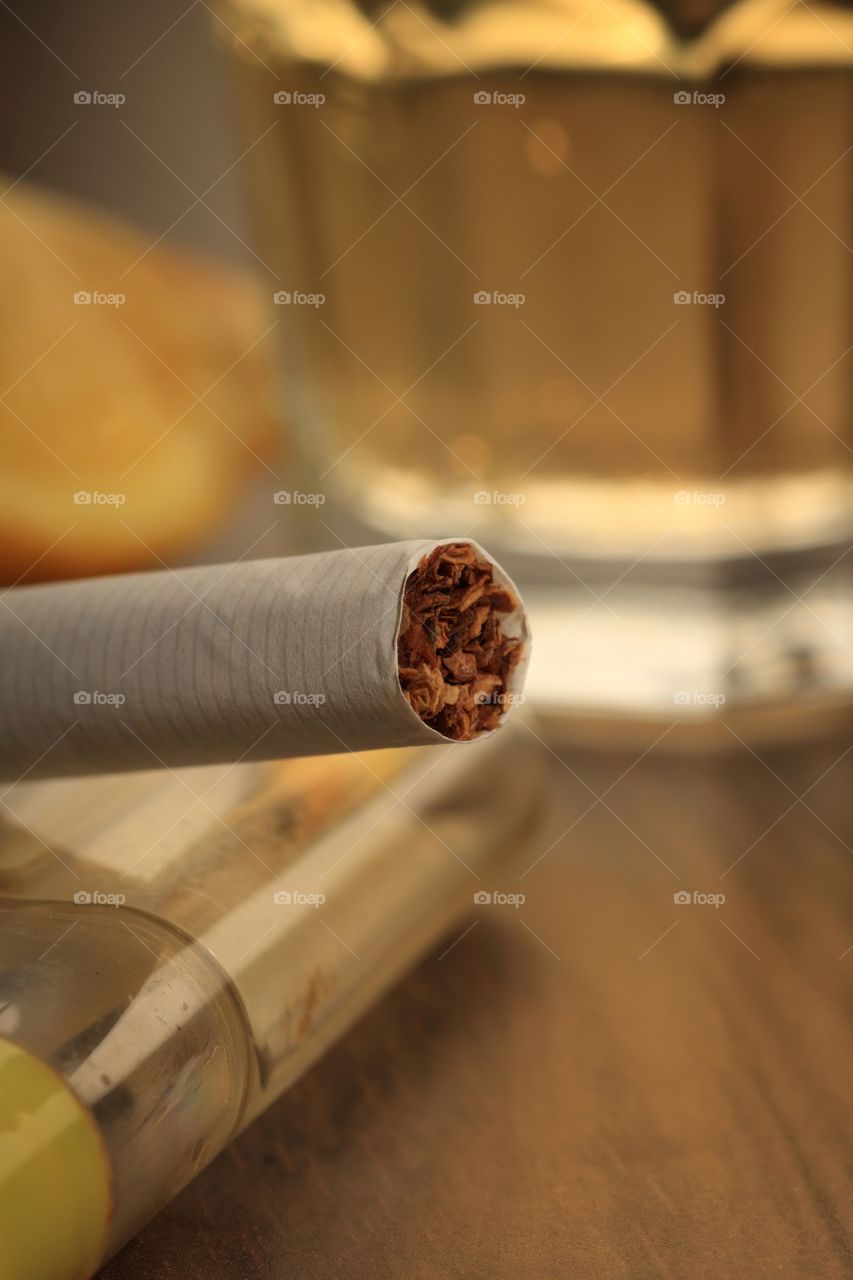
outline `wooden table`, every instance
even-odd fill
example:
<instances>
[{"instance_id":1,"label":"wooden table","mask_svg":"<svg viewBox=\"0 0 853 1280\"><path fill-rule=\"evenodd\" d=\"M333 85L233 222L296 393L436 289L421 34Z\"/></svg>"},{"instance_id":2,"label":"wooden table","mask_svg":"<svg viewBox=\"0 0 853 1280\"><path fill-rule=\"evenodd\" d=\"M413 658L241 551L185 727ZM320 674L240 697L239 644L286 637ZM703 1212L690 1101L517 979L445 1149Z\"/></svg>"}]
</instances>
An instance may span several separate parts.
<instances>
[{"instance_id":1,"label":"wooden table","mask_svg":"<svg viewBox=\"0 0 853 1280\"><path fill-rule=\"evenodd\" d=\"M552 762L565 833L517 885L528 899L522 908L483 908L474 927L447 940L312 1072L229 1149L102 1272L103 1280L386 1280L528 1280L628 1278L827 1280L853 1274L850 1190L853 931L853 815L850 735L761 752L761 759L734 739L730 753L694 756L669 753L665 739L645 754L578 750ZM724 905L674 903L675 892L725 894Z\"/></svg>"}]
</instances>

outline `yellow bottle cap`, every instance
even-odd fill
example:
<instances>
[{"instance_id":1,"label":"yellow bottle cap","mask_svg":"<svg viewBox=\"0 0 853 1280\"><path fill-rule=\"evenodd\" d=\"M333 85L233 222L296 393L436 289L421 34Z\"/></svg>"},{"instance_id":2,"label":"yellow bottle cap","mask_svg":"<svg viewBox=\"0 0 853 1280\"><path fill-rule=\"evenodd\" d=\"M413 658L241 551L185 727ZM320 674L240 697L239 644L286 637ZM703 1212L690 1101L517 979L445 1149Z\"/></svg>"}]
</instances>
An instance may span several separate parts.
<instances>
[{"instance_id":1,"label":"yellow bottle cap","mask_svg":"<svg viewBox=\"0 0 853 1280\"><path fill-rule=\"evenodd\" d=\"M96 1268L103 1250L110 1212L111 1182L109 1161L94 1119L63 1080L41 1060L12 1042L0 1037L0 1280L86 1280Z\"/></svg>"}]
</instances>

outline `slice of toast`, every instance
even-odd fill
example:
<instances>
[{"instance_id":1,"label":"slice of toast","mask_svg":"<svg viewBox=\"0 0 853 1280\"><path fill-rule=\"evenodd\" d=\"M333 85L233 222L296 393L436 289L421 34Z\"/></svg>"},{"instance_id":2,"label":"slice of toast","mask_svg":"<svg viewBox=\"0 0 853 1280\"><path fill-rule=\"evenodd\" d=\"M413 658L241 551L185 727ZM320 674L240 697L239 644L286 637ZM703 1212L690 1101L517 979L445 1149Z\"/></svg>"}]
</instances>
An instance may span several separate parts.
<instances>
[{"instance_id":1,"label":"slice of toast","mask_svg":"<svg viewBox=\"0 0 853 1280\"><path fill-rule=\"evenodd\" d=\"M0 348L0 580L6 584L149 567L203 545L221 531L251 485L252 473L274 480L265 467L275 456L270 320L257 285L240 274L154 242L156 238L61 197L19 183L0 205L0 270L5 282Z\"/></svg>"}]
</instances>

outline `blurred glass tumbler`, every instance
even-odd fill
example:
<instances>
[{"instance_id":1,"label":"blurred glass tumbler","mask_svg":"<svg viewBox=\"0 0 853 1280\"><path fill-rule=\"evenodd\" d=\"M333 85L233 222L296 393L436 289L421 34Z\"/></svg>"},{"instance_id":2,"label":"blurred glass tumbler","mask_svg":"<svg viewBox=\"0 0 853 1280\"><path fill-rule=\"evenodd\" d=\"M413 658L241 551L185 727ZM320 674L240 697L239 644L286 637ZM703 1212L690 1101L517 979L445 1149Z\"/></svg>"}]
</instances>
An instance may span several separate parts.
<instances>
[{"instance_id":1,"label":"blurred glass tumbler","mask_svg":"<svg viewBox=\"0 0 853 1280\"><path fill-rule=\"evenodd\" d=\"M702 718L720 707L820 703L852 688L850 582L842 560L851 535L851 204L853 97L853 11L832 5L748 0L686 24L636 0L590 6L582 2L378 4L296 0L223 0L218 28L235 56L254 187L259 249L276 295L286 406L298 434L307 483L333 498L336 530L384 539L466 529L495 547L532 601L538 651L528 690L547 684L550 704Z\"/></svg>"}]
</instances>

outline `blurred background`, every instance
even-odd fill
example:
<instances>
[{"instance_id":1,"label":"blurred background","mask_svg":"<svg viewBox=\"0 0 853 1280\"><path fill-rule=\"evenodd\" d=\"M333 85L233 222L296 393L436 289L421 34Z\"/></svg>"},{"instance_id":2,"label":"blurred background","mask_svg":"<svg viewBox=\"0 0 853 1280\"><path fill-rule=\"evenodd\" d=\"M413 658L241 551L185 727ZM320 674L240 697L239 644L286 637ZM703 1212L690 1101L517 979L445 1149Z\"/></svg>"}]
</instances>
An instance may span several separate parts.
<instances>
[{"instance_id":1,"label":"blurred background","mask_svg":"<svg viewBox=\"0 0 853 1280\"><path fill-rule=\"evenodd\" d=\"M426 536L473 536L505 563L526 595L535 637L527 706L502 733L443 774L389 752L239 766L214 779L167 772L16 786L3 794L1 889L39 917L26 948L13 928L0 935L0 1027L64 1069L82 1057L191 936L236 985L250 1017L233 1038L267 1054L265 1103L284 1095L108 1265L103 1277L320 1275L506 1277L849 1276L851 857L851 479L853 8L811 0L432 0L150 0L146 5L0 0L0 279L0 584L13 584ZM95 1073L96 1113L128 1178L111 1249L201 1169L226 1139L217 1073L205 1121L165 1042L163 1056L144 1055L142 1084ZM457 887L467 914L406 981L295 1086L290 1083L348 982L373 981L370 945L399 973L432 899L411 877L421 858ZM343 872L329 927L303 935L270 903L270 884L308 868L319 841ZM186 1137L182 1146L147 1126L154 1075ZM410 914L362 898L371 864L381 884L411 883ZM129 909L75 905L78 887L121 888ZM174 1039L194 1061L195 1027L181 1015ZM351 837L359 813L377 845ZM241 1066L239 1046L212 1062Z\"/></svg>"},{"instance_id":2,"label":"blurred background","mask_svg":"<svg viewBox=\"0 0 853 1280\"><path fill-rule=\"evenodd\" d=\"M822 722L850 700L851 264L850 232L853 15L848 7L752 0L732 5L551 2L384 4L282 0L199 1L126 9L90 1L72 15L61 4L4 5L1 97L9 122L0 150L6 328L3 363L0 572L7 583L176 562L451 533L477 537L508 564L532 605L537 641L530 691L557 741L677 721L677 740L718 737L722 707L756 740Z\"/></svg>"}]
</instances>

